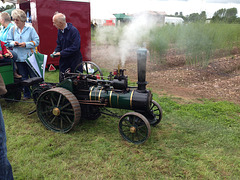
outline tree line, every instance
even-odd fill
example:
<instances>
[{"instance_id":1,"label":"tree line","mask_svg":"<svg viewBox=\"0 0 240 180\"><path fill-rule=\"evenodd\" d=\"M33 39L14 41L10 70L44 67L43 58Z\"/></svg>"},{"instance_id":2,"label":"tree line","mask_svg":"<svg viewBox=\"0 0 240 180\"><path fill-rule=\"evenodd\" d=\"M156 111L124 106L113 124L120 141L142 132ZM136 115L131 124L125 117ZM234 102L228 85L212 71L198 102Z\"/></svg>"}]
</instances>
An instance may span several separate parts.
<instances>
[{"instance_id":1,"label":"tree line","mask_svg":"<svg viewBox=\"0 0 240 180\"><path fill-rule=\"evenodd\" d=\"M177 12L176 11L175 15L170 15L176 17L181 17L186 23L191 22L205 22L206 20L210 20L211 23L221 22L226 23L240 23L240 18L237 17L237 12L238 14L237 8L233 8L225 9L227 8L222 8L215 12L211 19L207 19L206 11L202 11L199 15L199 13L193 13L189 15L185 16L184 17L182 12L179 13Z\"/></svg>"}]
</instances>

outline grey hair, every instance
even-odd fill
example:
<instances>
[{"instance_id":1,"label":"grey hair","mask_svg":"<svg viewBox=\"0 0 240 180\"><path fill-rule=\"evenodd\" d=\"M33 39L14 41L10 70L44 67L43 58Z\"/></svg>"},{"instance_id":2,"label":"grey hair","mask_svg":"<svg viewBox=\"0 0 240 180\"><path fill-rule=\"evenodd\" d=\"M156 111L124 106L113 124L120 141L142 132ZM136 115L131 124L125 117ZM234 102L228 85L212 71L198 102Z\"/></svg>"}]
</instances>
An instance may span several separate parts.
<instances>
[{"instance_id":1,"label":"grey hair","mask_svg":"<svg viewBox=\"0 0 240 180\"><path fill-rule=\"evenodd\" d=\"M60 22L66 23L66 18L65 14L57 12L55 12L53 18L56 17L56 19Z\"/></svg>"},{"instance_id":2,"label":"grey hair","mask_svg":"<svg viewBox=\"0 0 240 180\"><path fill-rule=\"evenodd\" d=\"M11 22L11 18L9 14L10 13L4 12L2 12L0 16L2 20L4 20L6 22Z\"/></svg>"},{"instance_id":3,"label":"grey hair","mask_svg":"<svg viewBox=\"0 0 240 180\"><path fill-rule=\"evenodd\" d=\"M11 14L12 18L15 19L19 18L21 20L19 21L26 22L27 18L26 14L23 10L19 9L14 9Z\"/></svg>"}]
</instances>

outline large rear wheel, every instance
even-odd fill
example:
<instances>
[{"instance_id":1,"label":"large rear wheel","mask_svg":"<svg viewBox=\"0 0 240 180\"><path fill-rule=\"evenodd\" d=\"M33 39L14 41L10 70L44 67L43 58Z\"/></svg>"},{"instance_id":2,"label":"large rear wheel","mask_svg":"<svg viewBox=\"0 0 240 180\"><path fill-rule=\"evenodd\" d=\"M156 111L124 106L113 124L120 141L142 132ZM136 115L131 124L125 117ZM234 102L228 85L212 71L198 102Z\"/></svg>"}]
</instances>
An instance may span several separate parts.
<instances>
[{"instance_id":1,"label":"large rear wheel","mask_svg":"<svg viewBox=\"0 0 240 180\"><path fill-rule=\"evenodd\" d=\"M37 101L37 113L39 118L45 127L56 132L61 132L65 133L69 131L79 122L81 115L81 110L80 105L76 97L69 91L63 88L53 88L42 93L39 97Z\"/></svg>"}]
</instances>

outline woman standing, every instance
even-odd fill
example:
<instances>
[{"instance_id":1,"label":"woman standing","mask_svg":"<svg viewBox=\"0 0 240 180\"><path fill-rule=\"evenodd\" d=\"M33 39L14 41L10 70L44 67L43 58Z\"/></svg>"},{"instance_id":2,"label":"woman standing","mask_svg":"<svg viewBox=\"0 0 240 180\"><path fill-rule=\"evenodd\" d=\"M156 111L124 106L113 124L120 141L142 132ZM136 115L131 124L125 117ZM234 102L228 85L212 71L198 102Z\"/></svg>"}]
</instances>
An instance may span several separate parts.
<instances>
[{"instance_id":1,"label":"woman standing","mask_svg":"<svg viewBox=\"0 0 240 180\"><path fill-rule=\"evenodd\" d=\"M27 17L24 11L20 9L14 9L11 14L14 22L15 22L16 26L17 27L12 27L9 32L7 38L7 42L10 42L9 47L13 47L13 51L17 52L18 58L16 61L19 73L22 75L22 79L25 80L32 77L36 77L35 73L33 71L28 65L25 61L30 54L31 56L31 50L35 51L33 50L38 46L40 41L37 33L33 27L25 24ZM29 88L28 87L24 87L24 99L30 99L31 97L31 92Z\"/></svg>"}]
</instances>

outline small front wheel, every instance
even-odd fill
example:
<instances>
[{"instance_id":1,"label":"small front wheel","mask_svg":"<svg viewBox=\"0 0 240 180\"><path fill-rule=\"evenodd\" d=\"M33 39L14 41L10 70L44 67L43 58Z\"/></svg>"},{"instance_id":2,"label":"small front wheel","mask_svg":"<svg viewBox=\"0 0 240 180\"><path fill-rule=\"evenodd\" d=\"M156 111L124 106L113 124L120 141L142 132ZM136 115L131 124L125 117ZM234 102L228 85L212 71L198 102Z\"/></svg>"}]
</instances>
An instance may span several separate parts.
<instances>
[{"instance_id":1,"label":"small front wheel","mask_svg":"<svg viewBox=\"0 0 240 180\"><path fill-rule=\"evenodd\" d=\"M150 113L149 111L148 117L147 117L150 123L150 125L155 126L161 121L163 112L162 113L162 109L161 107L156 101L152 100L152 104L150 108Z\"/></svg>"},{"instance_id":2,"label":"small front wheel","mask_svg":"<svg viewBox=\"0 0 240 180\"><path fill-rule=\"evenodd\" d=\"M120 118L119 127L119 131L122 137L129 142L136 144L141 144L145 142L148 138L149 137L151 132L150 125L148 121L144 116L139 113L135 112L131 112L127 113Z\"/></svg>"}]
</instances>

